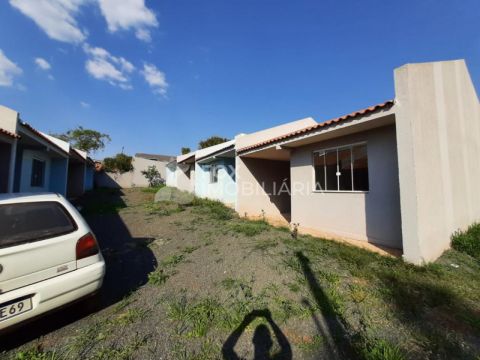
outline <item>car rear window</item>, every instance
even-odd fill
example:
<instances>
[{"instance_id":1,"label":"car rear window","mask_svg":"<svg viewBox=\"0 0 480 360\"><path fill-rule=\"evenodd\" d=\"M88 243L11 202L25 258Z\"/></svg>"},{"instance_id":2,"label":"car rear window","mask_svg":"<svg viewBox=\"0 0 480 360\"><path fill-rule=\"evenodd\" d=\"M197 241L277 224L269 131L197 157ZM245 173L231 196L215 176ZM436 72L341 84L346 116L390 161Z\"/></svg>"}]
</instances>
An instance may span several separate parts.
<instances>
[{"instance_id":1,"label":"car rear window","mask_svg":"<svg viewBox=\"0 0 480 360\"><path fill-rule=\"evenodd\" d=\"M10 247L24 243L33 242L69 233L75 231L77 228L76 224L63 206L57 202L33 202L31 203L21 203L0 205L0 248Z\"/></svg>"}]
</instances>

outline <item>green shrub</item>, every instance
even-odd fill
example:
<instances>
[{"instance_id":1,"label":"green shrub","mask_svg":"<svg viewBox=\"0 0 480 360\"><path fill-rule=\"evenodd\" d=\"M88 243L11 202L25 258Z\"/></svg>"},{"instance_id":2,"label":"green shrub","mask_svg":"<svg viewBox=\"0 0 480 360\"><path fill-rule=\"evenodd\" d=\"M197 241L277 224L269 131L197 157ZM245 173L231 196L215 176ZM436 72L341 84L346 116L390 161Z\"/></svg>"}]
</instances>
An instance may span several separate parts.
<instances>
[{"instance_id":1,"label":"green shrub","mask_svg":"<svg viewBox=\"0 0 480 360\"><path fill-rule=\"evenodd\" d=\"M456 250L467 254L479 260L480 260L480 224L478 223L470 225L467 231L458 231L453 234L452 239L452 247Z\"/></svg>"}]
</instances>

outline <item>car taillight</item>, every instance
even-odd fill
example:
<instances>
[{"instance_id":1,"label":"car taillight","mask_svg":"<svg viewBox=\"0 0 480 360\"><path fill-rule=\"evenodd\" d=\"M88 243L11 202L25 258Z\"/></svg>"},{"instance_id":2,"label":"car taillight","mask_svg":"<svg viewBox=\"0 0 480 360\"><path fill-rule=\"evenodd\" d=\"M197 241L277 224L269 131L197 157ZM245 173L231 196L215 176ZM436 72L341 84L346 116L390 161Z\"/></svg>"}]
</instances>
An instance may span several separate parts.
<instances>
[{"instance_id":1,"label":"car taillight","mask_svg":"<svg viewBox=\"0 0 480 360\"><path fill-rule=\"evenodd\" d=\"M77 241L76 248L76 259L79 260L99 253L99 249L95 238L92 233L88 233Z\"/></svg>"}]
</instances>

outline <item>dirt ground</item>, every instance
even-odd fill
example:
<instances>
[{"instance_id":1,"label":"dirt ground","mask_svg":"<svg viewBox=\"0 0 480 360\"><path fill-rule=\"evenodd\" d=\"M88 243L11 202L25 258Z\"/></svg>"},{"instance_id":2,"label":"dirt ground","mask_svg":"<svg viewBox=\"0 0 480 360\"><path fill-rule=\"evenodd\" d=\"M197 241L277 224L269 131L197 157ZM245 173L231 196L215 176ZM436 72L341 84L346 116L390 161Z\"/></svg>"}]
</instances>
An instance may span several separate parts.
<instances>
[{"instance_id":1,"label":"dirt ground","mask_svg":"<svg viewBox=\"0 0 480 360\"><path fill-rule=\"evenodd\" d=\"M139 189L117 191L95 191L81 200L86 218L96 235L107 263L107 272L98 307L91 310L90 303L82 302L41 318L0 339L0 357L16 359L355 359L479 359L480 347L480 264L467 256L453 251L446 254L435 264L420 268L405 264L399 259L388 258L349 246L306 236L293 237L289 229L272 227L261 221L254 222L239 218L230 210L214 202L197 200L190 206L153 202L154 193Z\"/></svg>"}]
</instances>

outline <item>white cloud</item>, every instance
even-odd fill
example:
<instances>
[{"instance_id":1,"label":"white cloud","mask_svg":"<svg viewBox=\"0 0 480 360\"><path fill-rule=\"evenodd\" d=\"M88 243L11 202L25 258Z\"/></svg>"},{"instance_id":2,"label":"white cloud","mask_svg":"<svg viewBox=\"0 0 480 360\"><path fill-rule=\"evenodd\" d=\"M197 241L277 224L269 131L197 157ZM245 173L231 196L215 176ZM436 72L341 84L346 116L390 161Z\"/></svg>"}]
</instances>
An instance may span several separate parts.
<instances>
[{"instance_id":1,"label":"white cloud","mask_svg":"<svg viewBox=\"0 0 480 360\"><path fill-rule=\"evenodd\" d=\"M46 71L51 69L51 66L45 59L38 57L34 59L36 65L41 69Z\"/></svg>"},{"instance_id":2,"label":"white cloud","mask_svg":"<svg viewBox=\"0 0 480 360\"><path fill-rule=\"evenodd\" d=\"M0 86L4 86L8 87L13 85L13 81L16 76L22 74L22 69L8 58L0 48Z\"/></svg>"},{"instance_id":3,"label":"white cloud","mask_svg":"<svg viewBox=\"0 0 480 360\"><path fill-rule=\"evenodd\" d=\"M85 32L80 29L75 18L81 6L90 0L9 0L10 4L35 22L41 29L45 31L50 38L63 42L74 43L80 43L84 41L87 35Z\"/></svg>"},{"instance_id":4,"label":"white cloud","mask_svg":"<svg viewBox=\"0 0 480 360\"><path fill-rule=\"evenodd\" d=\"M89 103L82 101L80 101L80 105L84 108L90 108L91 105Z\"/></svg>"},{"instance_id":5,"label":"white cloud","mask_svg":"<svg viewBox=\"0 0 480 360\"><path fill-rule=\"evenodd\" d=\"M147 8L144 0L122 0L121 5L120 6L118 0L98 0L99 2L101 11L105 18L106 19L109 31L114 32L121 30L135 29L137 38L143 41L149 42L151 39L151 35L148 29L150 27L158 27L158 22L156 16L153 11Z\"/></svg>"},{"instance_id":6,"label":"white cloud","mask_svg":"<svg viewBox=\"0 0 480 360\"><path fill-rule=\"evenodd\" d=\"M144 76L145 80L150 86L153 90L153 92L166 97L167 90L169 85L166 80L165 74L156 67L155 65L151 64L145 63L142 72L143 77Z\"/></svg>"},{"instance_id":7,"label":"white cloud","mask_svg":"<svg viewBox=\"0 0 480 360\"><path fill-rule=\"evenodd\" d=\"M88 73L96 79L108 81L112 85L117 86L123 89L131 89L132 87L130 83L129 74L135 70L135 67L123 57L116 57L112 55L105 49L97 47L91 47L87 44L84 44L83 48L88 57L85 66Z\"/></svg>"}]
</instances>

